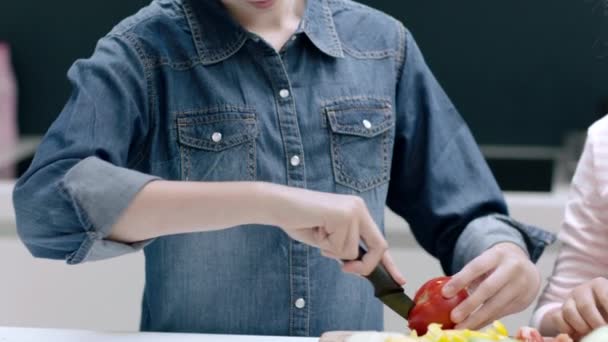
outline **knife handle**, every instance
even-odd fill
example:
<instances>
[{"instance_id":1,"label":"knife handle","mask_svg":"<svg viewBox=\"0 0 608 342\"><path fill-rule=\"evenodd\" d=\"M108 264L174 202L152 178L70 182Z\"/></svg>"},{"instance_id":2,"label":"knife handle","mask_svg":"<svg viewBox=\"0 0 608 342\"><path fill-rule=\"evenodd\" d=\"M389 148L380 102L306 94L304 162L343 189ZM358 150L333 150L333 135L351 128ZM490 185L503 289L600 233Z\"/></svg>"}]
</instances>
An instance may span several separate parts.
<instances>
[{"instance_id":1,"label":"knife handle","mask_svg":"<svg viewBox=\"0 0 608 342\"><path fill-rule=\"evenodd\" d=\"M397 283L388 272L382 263L380 262L370 274L366 277L372 284L374 288L375 292L375 296L379 298L388 294L395 293L403 293L403 287ZM359 254L357 260L361 261L363 257L367 252L366 249L360 246L359 249Z\"/></svg>"}]
</instances>

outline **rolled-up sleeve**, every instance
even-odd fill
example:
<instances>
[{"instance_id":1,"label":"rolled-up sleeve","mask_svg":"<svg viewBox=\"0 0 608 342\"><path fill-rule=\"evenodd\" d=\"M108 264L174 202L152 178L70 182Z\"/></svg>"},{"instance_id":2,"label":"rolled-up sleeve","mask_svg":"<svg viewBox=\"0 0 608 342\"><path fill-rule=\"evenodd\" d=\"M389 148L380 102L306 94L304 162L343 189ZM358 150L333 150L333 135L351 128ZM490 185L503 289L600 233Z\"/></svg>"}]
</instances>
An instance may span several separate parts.
<instances>
[{"instance_id":1,"label":"rolled-up sleeve","mask_svg":"<svg viewBox=\"0 0 608 342\"><path fill-rule=\"evenodd\" d=\"M150 125L146 73L142 58L135 47L136 38L125 36L108 36L100 41L92 57L75 63L67 74L74 90L67 104L44 138L28 171L19 179L14 190L13 199L16 212L18 234L31 253L36 257L65 260L71 264L108 258L135 251L143 247L147 242L124 244L107 239L114 224L140 190L149 182L158 178L135 170L139 161L145 154L145 144Z\"/></svg>"},{"instance_id":2,"label":"rolled-up sleeve","mask_svg":"<svg viewBox=\"0 0 608 342\"><path fill-rule=\"evenodd\" d=\"M528 236L517 225L497 219L509 215L502 193L466 124L429 69L414 39L406 28L402 28L403 51L397 74L399 75L396 99L396 127L391 178L387 203L391 209L407 220L418 242L430 253L439 259L445 272L451 274L457 271L466 263L493 245L502 242L512 242L526 249Z\"/></svg>"},{"instance_id":3,"label":"rolled-up sleeve","mask_svg":"<svg viewBox=\"0 0 608 342\"><path fill-rule=\"evenodd\" d=\"M499 243L509 242L517 245L525 251L533 262L538 261L546 246L551 244L557 239L555 235L543 230L517 221L505 215L497 214L493 214L474 219L467 226L457 241L455 248L452 264L452 271L456 272L461 269L468 263L488 249Z\"/></svg>"}]
</instances>

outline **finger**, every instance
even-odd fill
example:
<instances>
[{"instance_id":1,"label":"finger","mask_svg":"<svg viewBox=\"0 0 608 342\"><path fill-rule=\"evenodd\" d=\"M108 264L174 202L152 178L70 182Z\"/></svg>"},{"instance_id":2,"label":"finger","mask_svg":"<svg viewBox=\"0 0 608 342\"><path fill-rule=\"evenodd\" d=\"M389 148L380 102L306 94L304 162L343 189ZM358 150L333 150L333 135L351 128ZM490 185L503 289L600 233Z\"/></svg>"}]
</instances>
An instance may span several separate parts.
<instances>
[{"instance_id":1,"label":"finger","mask_svg":"<svg viewBox=\"0 0 608 342\"><path fill-rule=\"evenodd\" d=\"M355 273L366 276L369 275L378 264L382 258L388 247L386 241L375 224L372 218L367 214L364 219L365 220L361 227L360 233L361 235L361 240L367 245L367 252L360 261L356 261L345 264L345 271Z\"/></svg>"},{"instance_id":2,"label":"finger","mask_svg":"<svg viewBox=\"0 0 608 342\"><path fill-rule=\"evenodd\" d=\"M359 247L361 238L360 237L359 229L358 224L355 223L348 227L348 231L343 244L342 248L343 258L347 260L353 260L357 259L359 252Z\"/></svg>"},{"instance_id":3,"label":"finger","mask_svg":"<svg viewBox=\"0 0 608 342\"><path fill-rule=\"evenodd\" d=\"M591 327L587 324L578 311L575 301L571 297L565 301L562 309L563 313L563 318L576 332L580 334L584 334L591 330Z\"/></svg>"},{"instance_id":4,"label":"finger","mask_svg":"<svg viewBox=\"0 0 608 342\"><path fill-rule=\"evenodd\" d=\"M604 320L608 322L608 288L603 282L593 286L594 297L598 307L604 319Z\"/></svg>"},{"instance_id":5,"label":"finger","mask_svg":"<svg viewBox=\"0 0 608 342\"><path fill-rule=\"evenodd\" d=\"M349 232L352 228L350 223L342 223L331 228L327 228L328 236L327 238L331 244L331 248L323 248L333 252L338 255L342 259L348 260L352 260L344 248L347 244L347 240L349 237Z\"/></svg>"},{"instance_id":6,"label":"finger","mask_svg":"<svg viewBox=\"0 0 608 342\"><path fill-rule=\"evenodd\" d=\"M362 265L361 274L366 275L370 274L373 270L380 262L382 258L388 249L388 245L384 237L370 215L366 212L360 233L362 241L367 245L367 252L363 257L361 267Z\"/></svg>"},{"instance_id":7,"label":"finger","mask_svg":"<svg viewBox=\"0 0 608 342\"><path fill-rule=\"evenodd\" d=\"M600 312L596 303L594 293L592 288L586 287L584 291L574 291L573 298L576 304L576 308L581 316L587 324L589 326L593 329L598 328L606 324L606 323Z\"/></svg>"},{"instance_id":8,"label":"finger","mask_svg":"<svg viewBox=\"0 0 608 342\"><path fill-rule=\"evenodd\" d=\"M315 241L315 245L323 251L330 252L333 254L337 254L334 251L334 247L330 239L331 234L327 233L325 230L325 234L318 233L314 233L316 238L317 237L321 239Z\"/></svg>"},{"instance_id":9,"label":"finger","mask_svg":"<svg viewBox=\"0 0 608 342\"><path fill-rule=\"evenodd\" d=\"M293 239L314 247L320 247L321 241L317 239L316 231L315 233L315 228L306 227L306 228L291 229L287 234Z\"/></svg>"},{"instance_id":10,"label":"finger","mask_svg":"<svg viewBox=\"0 0 608 342\"><path fill-rule=\"evenodd\" d=\"M462 322L470 315L489 299L500 293L505 286L509 281L510 273L501 269L497 269L484 280L473 293L453 310L451 314L451 319L456 323ZM506 291L510 293L514 291Z\"/></svg>"},{"instance_id":11,"label":"finger","mask_svg":"<svg viewBox=\"0 0 608 342\"><path fill-rule=\"evenodd\" d=\"M552 321L553 321L554 325L560 333L564 333L569 335L573 335L575 330L566 322L563 316L563 310L559 309L561 310L556 311L551 317Z\"/></svg>"},{"instance_id":12,"label":"finger","mask_svg":"<svg viewBox=\"0 0 608 342\"><path fill-rule=\"evenodd\" d=\"M453 298L460 290L464 289L473 284L475 280L495 269L498 263L498 256L494 253L484 253L476 258L464 267L461 271L454 275L450 281L442 288L443 296L447 298Z\"/></svg>"},{"instance_id":13,"label":"finger","mask_svg":"<svg viewBox=\"0 0 608 342\"><path fill-rule=\"evenodd\" d=\"M399 270L394 261L389 251L386 251L382 258L382 263L387 271L398 284L402 286L405 285L406 281L405 277L402 274Z\"/></svg>"},{"instance_id":14,"label":"finger","mask_svg":"<svg viewBox=\"0 0 608 342\"><path fill-rule=\"evenodd\" d=\"M329 251L325 250L321 250L321 255L328 258L333 259L337 259L335 260L341 261L339 257L333 253Z\"/></svg>"},{"instance_id":15,"label":"finger","mask_svg":"<svg viewBox=\"0 0 608 342\"><path fill-rule=\"evenodd\" d=\"M469 315L466 319L456 326L457 329L478 329L483 327L497 319L507 314L509 314L510 304L517 296L518 291L511 289L506 284L499 292L486 302L476 311Z\"/></svg>"}]
</instances>

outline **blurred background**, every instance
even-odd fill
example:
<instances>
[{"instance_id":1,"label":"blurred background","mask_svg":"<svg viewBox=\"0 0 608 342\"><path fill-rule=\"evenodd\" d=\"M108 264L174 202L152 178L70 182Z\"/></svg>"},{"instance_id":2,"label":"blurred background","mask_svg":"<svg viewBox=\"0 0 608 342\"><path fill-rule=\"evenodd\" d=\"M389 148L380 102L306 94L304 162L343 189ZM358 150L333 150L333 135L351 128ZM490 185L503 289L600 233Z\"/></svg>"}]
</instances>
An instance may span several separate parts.
<instances>
[{"instance_id":1,"label":"blurred background","mask_svg":"<svg viewBox=\"0 0 608 342\"><path fill-rule=\"evenodd\" d=\"M525 0L491 1L484 0L450 1L426 0L410 1L368 0L363 2L389 13L401 20L413 32L431 68L470 126L503 190L515 217L551 230L559 229L569 180L580 153L586 128L608 111L608 19L605 0ZM142 256L136 255L96 264L69 268L57 262L34 261L17 241L10 197L13 182L28 166L37 143L61 110L71 91L65 75L69 67L76 59L89 57L98 39L119 21L150 2L146 0L77 1L73 0L49 1L0 1L0 41L9 45L0 45L0 178L5 178L0 184L0 270L8 274L0 284L0 325L46 326L122 330L137 329L141 287L143 283ZM406 275L416 273L409 286L412 292L424 279L437 274L439 269L435 262L416 248L404 222L387 211L387 228L392 246ZM545 274L550 271L555 251L550 251L539 265ZM525 312L507 321L513 326L526 323L529 318ZM402 324L389 314L386 326L391 330L402 330Z\"/></svg>"}]
</instances>

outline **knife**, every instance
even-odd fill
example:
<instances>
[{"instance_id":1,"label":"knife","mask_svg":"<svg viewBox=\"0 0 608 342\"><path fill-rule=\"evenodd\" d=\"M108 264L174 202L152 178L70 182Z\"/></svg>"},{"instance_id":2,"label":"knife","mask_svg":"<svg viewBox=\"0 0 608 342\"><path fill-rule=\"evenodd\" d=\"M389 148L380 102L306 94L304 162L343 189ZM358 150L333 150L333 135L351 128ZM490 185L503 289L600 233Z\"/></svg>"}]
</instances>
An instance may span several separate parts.
<instances>
[{"instance_id":1,"label":"knife","mask_svg":"<svg viewBox=\"0 0 608 342\"><path fill-rule=\"evenodd\" d=\"M411 309L415 306L415 302L407 295L406 295L402 286L397 283L388 272L382 263L380 262L376 267L366 278L370 281L374 288L375 296L376 297L400 316L407 320ZM363 257L367 252L366 249L360 246L358 258L356 260L361 261Z\"/></svg>"}]
</instances>

